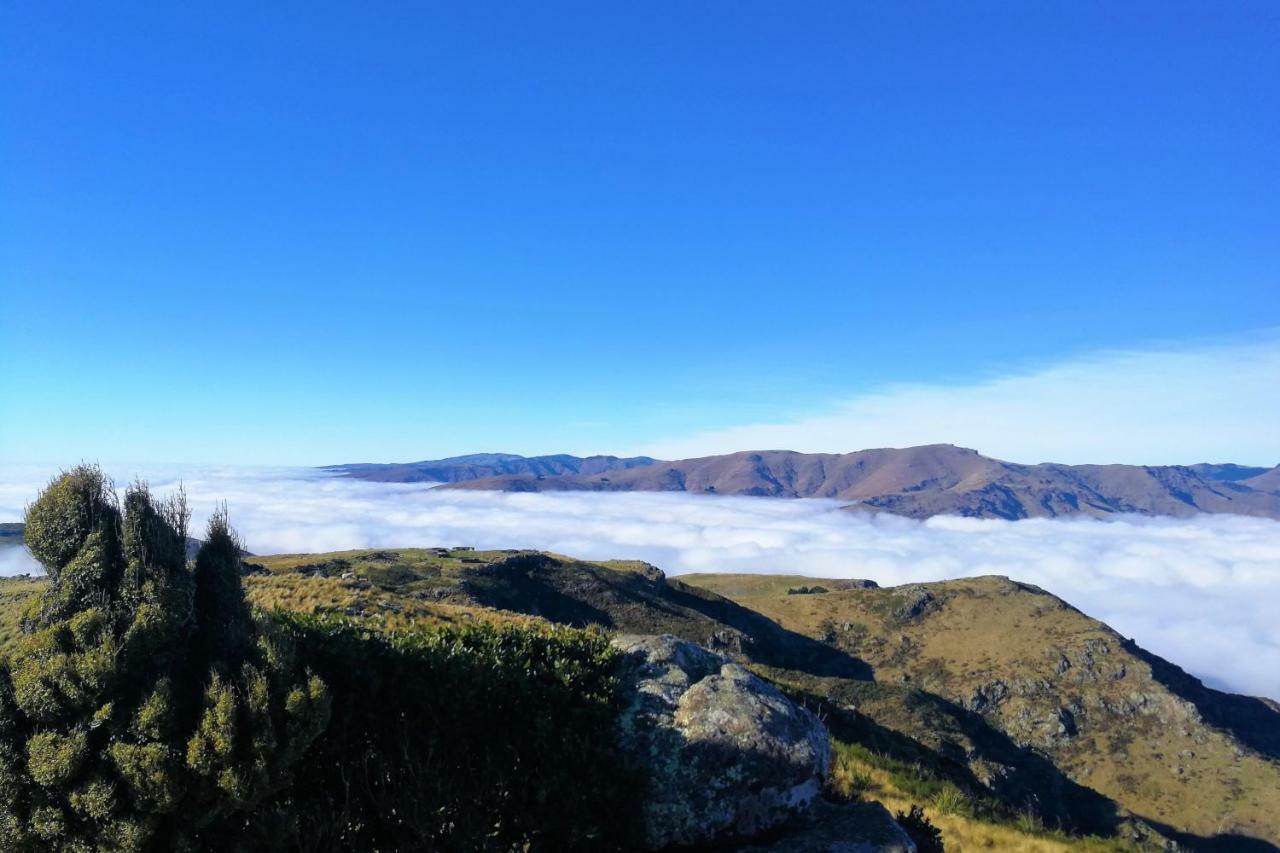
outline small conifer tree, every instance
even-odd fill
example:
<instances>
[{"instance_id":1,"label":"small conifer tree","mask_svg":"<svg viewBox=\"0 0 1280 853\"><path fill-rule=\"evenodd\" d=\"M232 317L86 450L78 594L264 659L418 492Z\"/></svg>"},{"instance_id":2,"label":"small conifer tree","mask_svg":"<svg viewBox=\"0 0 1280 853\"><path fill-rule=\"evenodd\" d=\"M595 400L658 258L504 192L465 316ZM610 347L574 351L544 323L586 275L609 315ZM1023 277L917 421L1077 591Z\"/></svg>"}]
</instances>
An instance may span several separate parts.
<instances>
[{"instance_id":1,"label":"small conifer tree","mask_svg":"<svg viewBox=\"0 0 1280 853\"><path fill-rule=\"evenodd\" d=\"M192 568L186 558L187 510L183 494L158 501L143 482L128 488L121 508L112 485L99 468L82 465L56 478L26 511L26 546L44 567L50 583L37 608L28 614L20 651L0 671L0 850L119 851L233 849L255 806L289 783L290 769L328 723L329 694L321 679L298 670L290 642L267 620L255 620L246 603L240 581L241 550L223 509L214 515Z\"/></svg>"}]
</instances>

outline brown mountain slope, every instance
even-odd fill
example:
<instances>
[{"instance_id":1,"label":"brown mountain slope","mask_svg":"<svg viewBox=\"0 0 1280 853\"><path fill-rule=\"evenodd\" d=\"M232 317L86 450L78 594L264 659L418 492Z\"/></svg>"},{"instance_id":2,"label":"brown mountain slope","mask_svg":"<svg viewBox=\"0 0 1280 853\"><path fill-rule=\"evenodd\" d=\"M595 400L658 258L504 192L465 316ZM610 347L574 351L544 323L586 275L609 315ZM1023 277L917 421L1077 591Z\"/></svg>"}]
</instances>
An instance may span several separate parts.
<instances>
[{"instance_id":1,"label":"brown mountain slope","mask_svg":"<svg viewBox=\"0 0 1280 853\"><path fill-rule=\"evenodd\" d=\"M1276 493L1280 493L1280 465L1259 475L1243 480L1242 484L1256 490L1271 492Z\"/></svg>"},{"instance_id":2,"label":"brown mountain slope","mask_svg":"<svg viewBox=\"0 0 1280 853\"><path fill-rule=\"evenodd\" d=\"M829 498L846 501L857 507L921 518L942 514L1013 519L1081 514L1101 517L1124 512L1187 517L1201 512L1228 513L1280 518L1280 495L1260 491L1242 483L1207 479L1188 467L1168 466L1017 464L984 457L975 451L946 444L900 449L877 449L845 454L805 454L788 451L745 452L649 465L589 475L540 476L529 474L484 478L451 484L445 488L515 491L678 491L702 494Z\"/></svg>"}]
</instances>

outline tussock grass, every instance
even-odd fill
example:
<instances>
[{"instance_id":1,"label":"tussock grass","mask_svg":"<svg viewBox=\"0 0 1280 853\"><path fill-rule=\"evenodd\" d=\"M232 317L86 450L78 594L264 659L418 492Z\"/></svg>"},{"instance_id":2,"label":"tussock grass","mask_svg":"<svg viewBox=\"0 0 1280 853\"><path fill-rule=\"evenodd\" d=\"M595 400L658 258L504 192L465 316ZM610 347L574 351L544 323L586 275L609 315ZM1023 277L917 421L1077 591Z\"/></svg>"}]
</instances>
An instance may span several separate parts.
<instances>
[{"instance_id":1,"label":"tussock grass","mask_svg":"<svg viewBox=\"0 0 1280 853\"><path fill-rule=\"evenodd\" d=\"M928 819L942 831L943 840L948 853L994 850L1016 853L1064 853L1069 850L1089 853L1138 853L1143 849L1125 840L1091 837L1076 837L1045 828L1038 820L1028 820L1028 815L1002 816L995 803L976 798L953 783L937 779L920 765L908 764L871 751L860 745L835 740L833 744L834 758L828 788L833 798L840 800L876 800L893 813L909 811L912 805L921 805Z\"/></svg>"}]
</instances>

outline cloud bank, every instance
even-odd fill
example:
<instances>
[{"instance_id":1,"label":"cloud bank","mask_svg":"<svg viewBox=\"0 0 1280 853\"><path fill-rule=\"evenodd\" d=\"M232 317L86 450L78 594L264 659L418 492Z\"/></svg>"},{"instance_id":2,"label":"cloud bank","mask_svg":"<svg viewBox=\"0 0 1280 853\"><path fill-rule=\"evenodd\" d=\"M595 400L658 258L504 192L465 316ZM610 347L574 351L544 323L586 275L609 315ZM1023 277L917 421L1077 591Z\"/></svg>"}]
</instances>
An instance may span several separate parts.
<instances>
[{"instance_id":1,"label":"cloud bank","mask_svg":"<svg viewBox=\"0 0 1280 853\"><path fill-rule=\"evenodd\" d=\"M195 514L193 530L196 536L216 501L227 500L233 523L256 553L321 551L367 547L476 545L483 548L533 547L589 558L640 558L675 574L702 571L800 573L817 576L870 578L884 585L992 574L1005 575L1044 587L1149 649L1224 689L1280 699L1280 622L1273 611L1280 596L1280 522L1218 515L1182 520L1129 517L1118 521L1068 520L1007 521L936 518L923 522L894 517L851 514L830 501L696 496L681 494L516 494L431 490L421 485L379 484L327 477L296 469L187 469L183 477ZM16 520L47 478L46 471L0 469L0 521ZM171 473L142 471L161 492L177 484ZM25 571L13 556L0 563L0 572ZM119 476L132 476L132 469L110 468Z\"/></svg>"},{"instance_id":2,"label":"cloud bank","mask_svg":"<svg viewBox=\"0 0 1280 853\"><path fill-rule=\"evenodd\" d=\"M807 452L845 452L868 448L950 443L973 448L987 455L1017 462L1172 464L1227 461L1268 467L1280 462L1280 397L1275 391L1280 371L1280 333L1273 331L1242 343L1158 350L1106 352L1031 371L968 384L894 386L837 403L830 410L782 422L743 425L645 444L628 451L670 460L752 449L786 449Z\"/></svg>"}]
</instances>

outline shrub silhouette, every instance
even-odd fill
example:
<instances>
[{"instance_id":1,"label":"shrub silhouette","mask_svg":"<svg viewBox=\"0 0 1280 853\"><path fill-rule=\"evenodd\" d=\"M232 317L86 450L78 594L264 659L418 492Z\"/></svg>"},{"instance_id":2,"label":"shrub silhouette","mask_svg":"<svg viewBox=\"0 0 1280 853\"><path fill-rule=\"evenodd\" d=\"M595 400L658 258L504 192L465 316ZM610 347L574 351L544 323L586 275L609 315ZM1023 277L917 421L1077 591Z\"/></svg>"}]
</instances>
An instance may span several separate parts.
<instances>
[{"instance_id":1,"label":"shrub silhouette","mask_svg":"<svg viewBox=\"0 0 1280 853\"><path fill-rule=\"evenodd\" d=\"M916 845L918 853L946 853L941 831L928 819L920 805L913 804L907 814L899 810L895 816L896 820Z\"/></svg>"},{"instance_id":2,"label":"shrub silhouette","mask_svg":"<svg viewBox=\"0 0 1280 853\"><path fill-rule=\"evenodd\" d=\"M121 508L109 479L95 466L80 466L56 478L26 511L25 543L49 576L48 590L27 618L20 651L0 671L0 850L154 850L235 849L257 804L288 786L291 768L327 724L330 700L325 684L296 665L294 644L274 623L251 616L240 585L240 549L223 510L214 514L192 569L186 563L187 510L183 494L158 501L142 482L128 488Z\"/></svg>"}]
</instances>

